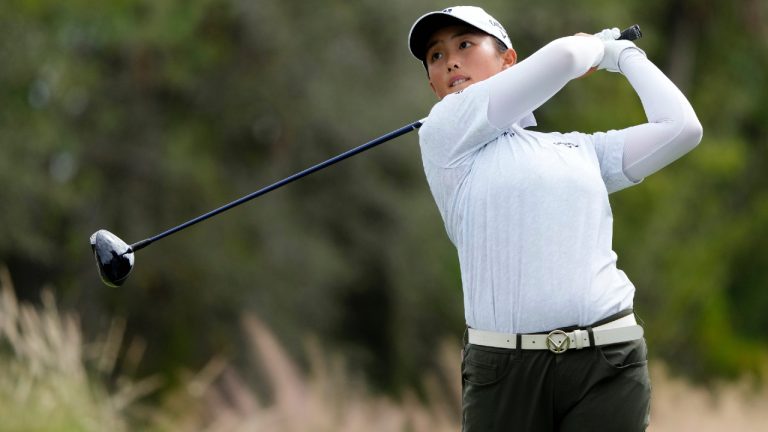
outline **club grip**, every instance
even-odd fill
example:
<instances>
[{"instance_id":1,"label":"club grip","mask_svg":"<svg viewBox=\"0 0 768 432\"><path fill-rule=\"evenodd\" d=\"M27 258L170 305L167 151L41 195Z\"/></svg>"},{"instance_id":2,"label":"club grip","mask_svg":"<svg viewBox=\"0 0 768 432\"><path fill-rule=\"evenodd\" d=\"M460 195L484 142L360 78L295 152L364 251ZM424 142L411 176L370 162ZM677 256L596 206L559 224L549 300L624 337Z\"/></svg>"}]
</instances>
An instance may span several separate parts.
<instances>
[{"instance_id":1,"label":"club grip","mask_svg":"<svg viewBox=\"0 0 768 432\"><path fill-rule=\"evenodd\" d=\"M638 39L642 37L642 33L639 25L635 24L626 29L622 31L618 39L621 40L628 40L633 41Z\"/></svg>"}]
</instances>

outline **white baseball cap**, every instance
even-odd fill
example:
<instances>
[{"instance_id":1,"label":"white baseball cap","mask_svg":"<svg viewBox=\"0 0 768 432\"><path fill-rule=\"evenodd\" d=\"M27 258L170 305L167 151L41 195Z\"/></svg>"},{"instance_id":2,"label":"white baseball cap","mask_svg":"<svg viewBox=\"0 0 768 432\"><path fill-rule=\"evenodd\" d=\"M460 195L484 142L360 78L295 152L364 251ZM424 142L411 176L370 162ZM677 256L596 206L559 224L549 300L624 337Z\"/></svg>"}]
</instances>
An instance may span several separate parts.
<instances>
[{"instance_id":1,"label":"white baseball cap","mask_svg":"<svg viewBox=\"0 0 768 432\"><path fill-rule=\"evenodd\" d=\"M470 25L501 40L508 48L512 48L512 44L504 27L495 19L481 8L473 6L456 6L428 13L420 17L413 25L409 34L409 47L412 54L421 61L425 61L427 42L434 32L449 25L462 24Z\"/></svg>"}]
</instances>

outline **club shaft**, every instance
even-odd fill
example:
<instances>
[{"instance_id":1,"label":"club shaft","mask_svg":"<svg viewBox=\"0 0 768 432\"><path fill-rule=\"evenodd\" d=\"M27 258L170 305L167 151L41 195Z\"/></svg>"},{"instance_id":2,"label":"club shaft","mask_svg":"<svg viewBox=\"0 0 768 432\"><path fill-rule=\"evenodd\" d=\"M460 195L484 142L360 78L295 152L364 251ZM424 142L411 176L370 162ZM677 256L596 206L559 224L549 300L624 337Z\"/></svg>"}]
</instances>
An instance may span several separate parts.
<instances>
[{"instance_id":1,"label":"club shaft","mask_svg":"<svg viewBox=\"0 0 768 432\"><path fill-rule=\"evenodd\" d=\"M286 178L240 198L230 203L204 214L154 236L140 241L130 245L130 250L137 251L147 246L156 241L203 221L260 196L277 189L299 179L381 144L417 129L422 125L423 119L409 124L366 143L338 155L332 158L301 171Z\"/></svg>"}]
</instances>

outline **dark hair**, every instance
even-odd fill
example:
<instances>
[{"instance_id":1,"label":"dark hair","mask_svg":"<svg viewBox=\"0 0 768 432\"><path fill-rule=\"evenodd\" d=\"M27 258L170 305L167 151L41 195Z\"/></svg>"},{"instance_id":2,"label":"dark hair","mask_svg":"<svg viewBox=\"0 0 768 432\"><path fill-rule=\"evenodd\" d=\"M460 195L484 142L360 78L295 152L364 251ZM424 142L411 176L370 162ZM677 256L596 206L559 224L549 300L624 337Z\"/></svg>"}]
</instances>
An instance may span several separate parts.
<instances>
[{"instance_id":1,"label":"dark hair","mask_svg":"<svg viewBox=\"0 0 768 432\"><path fill-rule=\"evenodd\" d=\"M509 49L503 41L496 37L478 29L476 33L488 35L493 38L496 45L497 49L500 54L503 54ZM426 57L422 62L425 69L429 78L428 67Z\"/></svg>"},{"instance_id":2,"label":"dark hair","mask_svg":"<svg viewBox=\"0 0 768 432\"><path fill-rule=\"evenodd\" d=\"M493 37L497 46L497 48L500 54L501 54L505 53L508 49L508 48L505 43L498 38L494 36Z\"/></svg>"}]
</instances>

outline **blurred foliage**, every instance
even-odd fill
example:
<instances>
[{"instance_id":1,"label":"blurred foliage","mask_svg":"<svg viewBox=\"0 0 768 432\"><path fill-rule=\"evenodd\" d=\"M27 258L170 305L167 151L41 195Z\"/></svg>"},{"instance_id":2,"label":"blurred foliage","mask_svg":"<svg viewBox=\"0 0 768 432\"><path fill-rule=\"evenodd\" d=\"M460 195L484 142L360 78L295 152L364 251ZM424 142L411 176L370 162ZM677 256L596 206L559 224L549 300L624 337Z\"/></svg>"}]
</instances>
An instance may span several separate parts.
<instances>
[{"instance_id":1,"label":"blurred foliage","mask_svg":"<svg viewBox=\"0 0 768 432\"><path fill-rule=\"evenodd\" d=\"M79 310L86 332L101 333L115 315L127 318L127 337L142 336L147 342L143 372L171 375L176 366L200 367L217 352L244 364L243 335L237 320L243 310L254 311L273 327L292 352L300 353L302 334L315 333L323 343L342 351L383 390L399 391L432 364L437 344L446 334L458 338L464 327L456 252L448 241L423 176L415 133L252 202L139 252L135 272L122 289L107 289L99 282L87 242L90 233L105 227L130 243L166 229L425 115L434 101L420 65L407 52L406 35L415 17L448 5L434 1L293 2L230 0L118 0L113 2L6 0L0 14L0 94L4 95L0 123L0 260L11 268L20 298L37 299L38 287L51 282L65 305ZM612 196L619 263L637 287L636 310L645 319L652 354L671 361L673 367L697 378L763 373L768 359L768 255L763 251L768 233L767 108L768 32L766 2L754 0L715 3L703 0L539 2L534 6L491 0L478 3L505 24L522 59L554 37L639 22L646 36L639 44L690 98L705 128L704 142L694 152L634 188ZM540 130L606 130L645 121L641 105L626 81L616 74L598 74L573 83L537 112Z\"/></svg>"}]
</instances>

